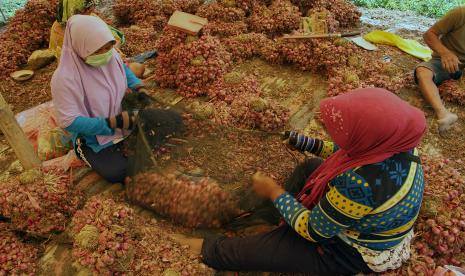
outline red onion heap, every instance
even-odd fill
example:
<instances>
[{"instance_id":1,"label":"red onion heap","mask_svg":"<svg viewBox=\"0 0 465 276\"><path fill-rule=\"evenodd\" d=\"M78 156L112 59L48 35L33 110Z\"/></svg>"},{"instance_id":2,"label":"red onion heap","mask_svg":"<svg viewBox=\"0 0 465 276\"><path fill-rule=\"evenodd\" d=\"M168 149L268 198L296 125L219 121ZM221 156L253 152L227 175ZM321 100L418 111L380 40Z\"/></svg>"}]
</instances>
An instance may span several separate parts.
<instances>
[{"instance_id":1,"label":"red onion heap","mask_svg":"<svg viewBox=\"0 0 465 276\"><path fill-rule=\"evenodd\" d=\"M215 275L215 271L202 263L199 257L192 254L186 246L182 246L175 242L162 228L157 225L153 225L153 222L138 219L136 223L138 226L136 230L139 232L141 237L136 244L136 250L134 270L134 275L174 275L211 276Z\"/></svg>"},{"instance_id":2,"label":"red onion heap","mask_svg":"<svg viewBox=\"0 0 465 276\"><path fill-rule=\"evenodd\" d=\"M166 16L170 16L177 10L193 14L195 14L199 8L204 2L204 0L161 0L161 9Z\"/></svg>"},{"instance_id":3,"label":"red onion heap","mask_svg":"<svg viewBox=\"0 0 465 276\"><path fill-rule=\"evenodd\" d=\"M248 33L246 34L242 34L235 36L223 39L222 43L228 51L232 54L232 58L234 62L240 62L247 59L257 56L262 52L262 48L268 44L273 42L264 35L259 33Z\"/></svg>"},{"instance_id":4,"label":"red onion heap","mask_svg":"<svg viewBox=\"0 0 465 276\"><path fill-rule=\"evenodd\" d=\"M266 130L273 130L280 129L285 126L289 118L289 110L270 99L265 99L263 96L257 80L252 76L244 77L237 73L233 72L225 75L223 79L218 80L208 96L216 103L218 110L213 120L220 124L231 125L238 127Z\"/></svg>"},{"instance_id":5,"label":"red onion heap","mask_svg":"<svg viewBox=\"0 0 465 276\"><path fill-rule=\"evenodd\" d=\"M461 104L465 104L465 84L462 77L462 79L458 81L450 80L446 81L441 85L439 87L439 91L443 99L447 101L454 102Z\"/></svg>"},{"instance_id":6,"label":"red onion heap","mask_svg":"<svg viewBox=\"0 0 465 276\"><path fill-rule=\"evenodd\" d=\"M273 0L220 0L220 2L227 6L240 8L246 12L246 14L250 14L254 9L260 6L267 6L271 5L272 1Z\"/></svg>"},{"instance_id":7,"label":"red onion heap","mask_svg":"<svg viewBox=\"0 0 465 276\"><path fill-rule=\"evenodd\" d=\"M328 10L333 14L335 19L338 21L340 26L345 28L348 27L353 27L360 23L361 12L358 9L352 2L345 0L318 0L313 3L313 7L324 8Z\"/></svg>"},{"instance_id":8,"label":"red onion heap","mask_svg":"<svg viewBox=\"0 0 465 276\"><path fill-rule=\"evenodd\" d=\"M233 7L228 7L221 3L213 3L204 5L198 9L197 14L199 16L206 18L210 21L229 22L243 21L245 17L245 12L241 9Z\"/></svg>"},{"instance_id":9,"label":"red onion heap","mask_svg":"<svg viewBox=\"0 0 465 276\"><path fill-rule=\"evenodd\" d=\"M156 39L155 29L151 27L144 28L140 28L135 26L132 26L128 28L121 28L121 30L124 34L126 38L126 42L121 48L124 54L125 54L129 57L148 51L153 50L153 45L152 41Z\"/></svg>"},{"instance_id":10,"label":"red onion heap","mask_svg":"<svg viewBox=\"0 0 465 276\"><path fill-rule=\"evenodd\" d=\"M156 48L159 53L169 53L176 47L185 43L188 36L186 33L167 27L165 27L162 33L158 39L155 44L155 50Z\"/></svg>"},{"instance_id":11,"label":"red onion heap","mask_svg":"<svg viewBox=\"0 0 465 276\"><path fill-rule=\"evenodd\" d=\"M317 16L320 20L325 20L328 27L328 31L331 33L332 32L337 32L340 23L330 11L322 7L317 7L310 9L308 12L308 16Z\"/></svg>"},{"instance_id":12,"label":"red onion heap","mask_svg":"<svg viewBox=\"0 0 465 276\"><path fill-rule=\"evenodd\" d=\"M205 178L196 183L181 179L168 178L156 173L144 173L136 176L129 182L127 190L127 195L129 199L137 204L140 204L175 222L188 227L219 227L234 217L238 212L234 200L216 183L209 179Z\"/></svg>"},{"instance_id":13,"label":"red onion heap","mask_svg":"<svg viewBox=\"0 0 465 276\"><path fill-rule=\"evenodd\" d=\"M14 233L8 229L8 225L0 222L0 276L13 275L37 275L38 249L32 245L25 243L18 239Z\"/></svg>"},{"instance_id":14,"label":"red onion heap","mask_svg":"<svg viewBox=\"0 0 465 276\"><path fill-rule=\"evenodd\" d=\"M56 10L56 0L47 1L43 0L32 0L27 2L24 8L17 11L14 17L10 19L5 32L0 33L0 77L5 77L10 73L16 70L20 66L26 63L29 56L36 50L48 45L48 41L50 33L50 28L55 20Z\"/></svg>"},{"instance_id":15,"label":"red onion heap","mask_svg":"<svg viewBox=\"0 0 465 276\"><path fill-rule=\"evenodd\" d=\"M178 93L186 97L193 97L206 95L214 82L227 72L231 64L231 54L227 52L218 39L210 36L203 36L198 40L188 44L179 46L177 57L179 61L176 76L176 83L178 87Z\"/></svg>"},{"instance_id":16,"label":"red onion heap","mask_svg":"<svg viewBox=\"0 0 465 276\"><path fill-rule=\"evenodd\" d=\"M37 236L46 237L55 232L59 232L64 230L69 219L79 207L82 201L82 197L80 193L73 188L69 176L51 172L43 173L37 170L31 170L23 173L17 178L10 178L7 182L3 183L0 189L0 214L5 217L10 218L14 229L19 231L23 231L31 235Z\"/></svg>"},{"instance_id":17,"label":"red onion heap","mask_svg":"<svg viewBox=\"0 0 465 276\"><path fill-rule=\"evenodd\" d=\"M155 21L161 16L166 19L166 17L161 12L158 6L158 1L154 0L143 1L131 0L115 0L113 4L112 9L114 16L120 24L126 24L149 25Z\"/></svg>"},{"instance_id":18,"label":"red onion heap","mask_svg":"<svg viewBox=\"0 0 465 276\"><path fill-rule=\"evenodd\" d=\"M134 221L134 210L123 204L118 204L112 200L98 197L94 197L86 204L84 208L76 213L72 220L71 229L71 234L74 238L73 255L78 261L79 265L86 268L97 275L112 275L130 270L134 262L135 244L133 227Z\"/></svg>"},{"instance_id":19,"label":"red onion heap","mask_svg":"<svg viewBox=\"0 0 465 276\"><path fill-rule=\"evenodd\" d=\"M201 263L198 257L192 256L188 248L176 244L169 236L167 232L163 230L154 222L136 215L133 209L123 203L119 203L114 200L96 196L90 199L83 209L77 212L73 219L71 227L71 234L74 240L72 253L77 265L79 272L98 275L127 275L129 271L137 275L161 275L168 270L173 270L184 275L212 275L213 271Z\"/></svg>"},{"instance_id":20,"label":"red onion heap","mask_svg":"<svg viewBox=\"0 0 465 276\"><path fill-rule=\"evenodd\" d=\"M255 32L264 33L273 36L280 35L284 33L288 33L299 28L301 18L301 14L298 8L292 4L289 0L274 0L270 7L260 6L255 7L251 15L248 19L250 29Z\"/></svg>"},{"instance_id":21,"label":"red onion heap","mask_svg":"<svg viewBox=\"0 0 465 276\"><path fill-rule=\"evenodd\" d=\"M247 32L247 25L246 23L242 21L231 22L211 21L213 22L210 22L205 26L203 30L204 34L213 36L224 37L228 37L237 35L242 34Z\"/></svg>"}]
</instances>

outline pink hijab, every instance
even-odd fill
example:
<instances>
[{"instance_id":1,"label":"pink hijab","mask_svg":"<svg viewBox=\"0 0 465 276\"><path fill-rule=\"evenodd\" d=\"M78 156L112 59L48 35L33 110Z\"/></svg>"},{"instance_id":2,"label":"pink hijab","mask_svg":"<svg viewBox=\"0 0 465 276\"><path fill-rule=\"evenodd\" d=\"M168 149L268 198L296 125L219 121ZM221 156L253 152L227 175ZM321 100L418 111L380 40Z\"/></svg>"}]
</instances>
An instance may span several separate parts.
<instances>
[{"instance_id":1,"label":"pink hijab","mask_svg":"<svg viewBox=\"0 0 465 276\"><path fill-rule=\"evenodd\" d=\"M121 113L121 102L127 87L127 82L122 59L114 49L113 57L107 65L96 68L85 63L85 58L99 49L114 38L106 24L99 17L80 15L76 15L71 17L67 23L61 57L59 65L52 78L51 89L54 105L59 125L63 128L69 127L78 116L87 117L110 117ZM113 136L97 136L98 143L103 145L123 137L122 130L116 130Z\"/></svg>"}]
</instances>

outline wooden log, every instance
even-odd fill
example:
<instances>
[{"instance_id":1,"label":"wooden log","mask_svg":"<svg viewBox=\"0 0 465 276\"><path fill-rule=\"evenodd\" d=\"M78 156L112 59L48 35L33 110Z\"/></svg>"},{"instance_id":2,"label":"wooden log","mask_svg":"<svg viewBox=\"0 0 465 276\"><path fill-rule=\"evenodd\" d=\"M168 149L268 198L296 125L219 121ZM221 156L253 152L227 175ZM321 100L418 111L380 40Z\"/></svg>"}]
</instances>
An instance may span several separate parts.
<instances>
[{"instance_id":1,"label":"wooden log","mask_svg":"<svg viewBox=\"0 0 465 276\"><path fill-rule=\"evenodd\" d=\"M36 168L41 166L41 162L38 157L29 141L16 120L14 115L9 106L0 92L0 129L5 136L8 142L14 151L17 157L21 163L24 169L28 170L29 169Z\"/></svg>"}]
</instances>

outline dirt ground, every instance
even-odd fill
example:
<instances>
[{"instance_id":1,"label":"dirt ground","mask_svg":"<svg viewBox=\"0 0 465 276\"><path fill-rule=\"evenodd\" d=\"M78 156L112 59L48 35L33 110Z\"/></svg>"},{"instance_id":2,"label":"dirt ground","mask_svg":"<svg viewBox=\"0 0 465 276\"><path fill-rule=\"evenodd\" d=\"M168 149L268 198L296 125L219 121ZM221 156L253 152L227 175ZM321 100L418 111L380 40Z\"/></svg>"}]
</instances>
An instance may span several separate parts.
<instances>
[{"instance_id":1,"label":"dirt ground","mask_svg":"<svg viewBox=\"0 0 465 276\"><path fill-rule=\"evenodd\" d=\"M209 176L215 178L229 190L240 189L249 184L250 177L257 168L273 175L282 183L292 169L304 157L288 151L281 143L280 138L276 135L259 132L249 132L191 120L187 127L186 144L170 148L168 153L161 155L160 162L165 166L186 174L197 176ZM317 75L299 71L289 66L275 66L258 59L254 59L236 66L233 71L256 75L266 95L277 100L289 108L292 114L287 128L304 131L308 134L320 138L327 138L324 132L314 119L314 115L320 100L326 96L326 80ZM454 128L444 137L439 136L436 121L431 108L426 104L417 88L413 85L402 90L398 95L426 112L429 128L421 147L425 154L442 156L456 160L461 159L465 148L463 141L465 110L462 106L450 103L446 104L461 118ZM37 71L33 79L23 83L17 83L11 80L0 81L0 88L3 95L10 104L15 113L28 109L51 99L49 83L57 63L53 63L44 69ZM363 27L364 32L378 28L390 28L407 37L420 39L422 33L434 20L397 12L388 14L383 10L364 10ZM393 62L408 74L419 60L409 56L392 47L381 46L378 54L380 58L386 55L390 56ZM151 93L167 103L183 106L187 106L198 99L181 99L173 91L154 88ZM13 153L2 136L0 136L0 172L6 169L14 159ZM124 191L116 189L116 194L120 195ZM147 63L153 67L154 60ZM240 275L259 275L248 273ZM154 216L149 211L148 216Z\"/></svg>"}]
</instances>

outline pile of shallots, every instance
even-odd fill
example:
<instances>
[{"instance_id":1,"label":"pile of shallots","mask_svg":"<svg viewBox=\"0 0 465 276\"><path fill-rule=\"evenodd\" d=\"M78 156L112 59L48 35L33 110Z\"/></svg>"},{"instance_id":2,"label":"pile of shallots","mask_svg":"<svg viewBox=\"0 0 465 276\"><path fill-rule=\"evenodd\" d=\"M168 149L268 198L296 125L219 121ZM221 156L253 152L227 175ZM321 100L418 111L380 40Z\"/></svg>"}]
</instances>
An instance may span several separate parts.
<instances>
[{"instance_id":1,"label":"pile of shallots","mask_svg":"<svg viewBox=\"0 0 465 276\"><path fill-rule=\"evenodd\" d=\"M304 16L308 16L312 14L315 10L313 9L324 9L330 12L330 18L334 18L335 22L338 26L345 27L353 27L357 25L360 21L361 13L353 3L349 1L343 0L319 0L315 1L301 0L291 0L293 4L297 5Z\"/></svg>"},{"instance_id":2,"label":"pile of shallots","mask_svg":"<svg viewBox=\"0 0 465 276\"><path fill-rule=\"evenodd\" d=\"M71 232L74 241L72 254L77 262L78 270L99 275L125 275L129 273L148 275L161 275L169 271L183 275L212 275L213 271L201 263L198 256L192 256L188 248L180 246L171 239L168 233L157 226L156 222L147 220L135 214L133 209L123 203L118 203L111 199L100 197L92 197L83 209L77 212L72 221Z\"/></svg>"},{"instance_id":3,"label":"pile of shallots","mask_svg":"<svg viewBox=\"0 0 465 276\"><path fill-rule=\"evenodd\" d=\"M59 232L64 230L71 217L81 204L83 199L82 194L73 187L70 177L59 172L44 172L37 170L30 170L24 172L17 177L11 177L0 186L0 215L11 220L11 226L14 230L21 231L33 236L48 237L51 233Z\"/></svg>"},{"instance_id":4,"label":"pile of shallots","mask_svg":"<svg viewBox=\"0 0 465 276\"><path fill-rule=\"evenodd\" d=\"M465 85L463 78L459 81L449 80L444 82L443 84L439 86L439 91L441 95L441 96L444 100L452 102L456 102L460 104L465 104Z\"/></svg>"},{"instance_id":5,"label":"pile of shallots","mask_svg":"<svg viewBox=\"0 0 465 276\"><path fill-rule=\"evenodd\" d=\"M217 183L210 179L204 178L197 182L173 177L166 177L156 173L143 173L137 175L128 181L127 190L127 196L132 202L142 205L171 220L179 224L189 227L210 227L217 228L230 221L238 212L235 200L218 185Z\"/></svg>"},{"instance_id":6,"label":"pile of shallots","mask_svg":"<svg viewBox=\"0 0 465 276\"><path fill-rule=\"evenodd\" d=\"M152 42L156 40L156 33L154 28L150 27L144 27L133 26L126 28L121 28L121 30L124 34L126 39L126 43L121 47L122 52L128 57L134 56L141 53L148 51L154 50L154 46Z\"/></svg>"},{"instance_id":7,"label":"pile of shallots","mask_svg":"<svg viewBox=\"0 0 465 276\"><path fill-rule=\"evenodd\" d=\"M135 25L147 27L154 27L155 30L161 30L168 21L173 12L177 10L195 14L198 8L203 4L203 0L149 0L145 1L133 0L115 0L112 6L113 14L118 22L123 25Z\"/></svg>"},{"instance_id":8,"label":"pile of shallots","mask_svg":"<svg viewBox=\"0 0 465 276\"><path fill-rule=\"evenodd\" d=\"M249 24L249 29L254 32L268 34L266 35L275 36L290 32L299 28L301 17L299 9L288 0L274 0L270 6L261 5L254 7L251 16L247 19Z\"/></svg>"},{"instance_id":9,"label":"pile of shallots","mask_svg":"<svg viewBox=\"0 0 465 276\"><path fill-rule=\"evenodd\" d=\"M74 240L73 252L72 253L80 265L99 275L111 275L128 271L134 263L135 246L134 219L134 210L123 204L117 204L113 200L95 197L87 202L83 209L76 212L72 220L71 229L71 235Z\"/></svg>"},{"instance_id":10,"label":"pile of shallots","mask_svg":"<svg viewBox=\"0 0 465 276\"><path fill-rule=\"evenodd\" d=\"M11 18L5 31L0 33L0 77L4 77L15 70L21 65L25 64L29 56L34 51L48 45L48 41L50 33L50 28L55 20L57 1L55 0L46 1L42 0L32 0L27 2L24 8L16 12L15 16Z\"/></svg>"},{"instance_id":11,"label":"pile of shallots","mask_svg":"<svg viewBox=\"0 0 465 276\"><path fill-rule=\"evenodd\" d=\"M356 88L365 87L375 87L384 88L393 92L398 92L405 84L408 79L403 71L395 64L383 61L379 56L374 53L366 53L353 44L343 39L314 39L306 42L292 41L280 41L268 44L262 51L262 57L269 62L278 64L287 63L295 64L300 70L316 72L328 77L329 82L328 91L328 96L333 96L344 93Z\"/></svg>"},{"instance_id":12,"label":"pile of shallots","mask_svg":"<svg viewBox=\"0 0 465 276\"><path fill-rule=\"evenodd\" d=\"M214 103L215 101L217 109L212 120L222 125L230 125L242 128L250 129L273 130L284 128L289 118L289 109L284 107L273 100L265 98L257 80L254 76L246 76L233 72L227 74L216 82L214 87L209 92L209 96Z\"/></svg>"},{"instance_id":13,"label":"pile of shallots","mask_svg":"<svg viewBox=\"0 0 465 276\"><path fill-rule=\"evenodd\" d=\"M0 275L37 275L38 250L35 246L26 243L22 241L9 229L9 225L0 222Z\"/></svg>"}]
</instances>

